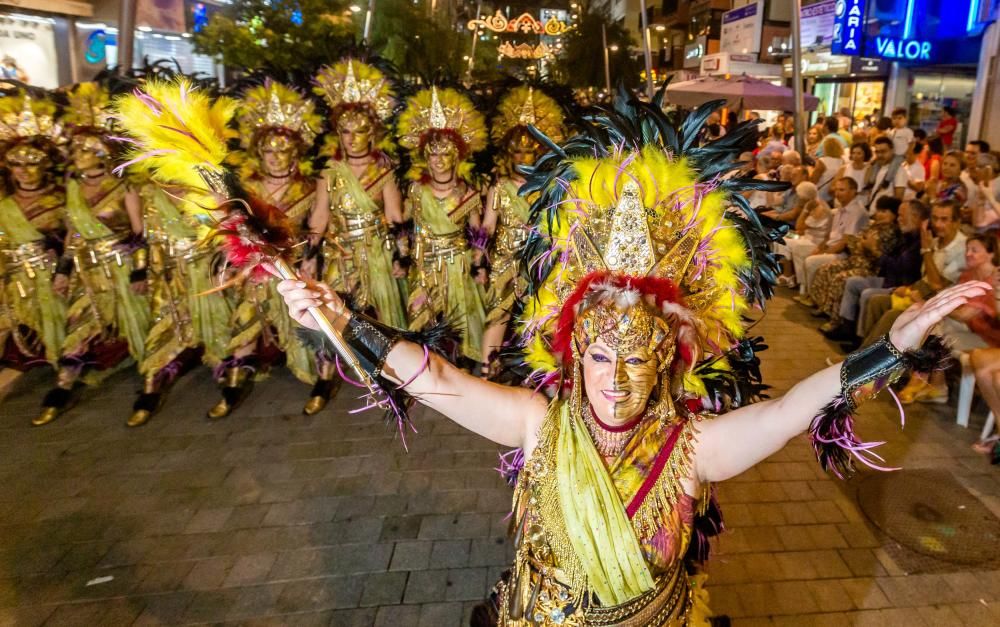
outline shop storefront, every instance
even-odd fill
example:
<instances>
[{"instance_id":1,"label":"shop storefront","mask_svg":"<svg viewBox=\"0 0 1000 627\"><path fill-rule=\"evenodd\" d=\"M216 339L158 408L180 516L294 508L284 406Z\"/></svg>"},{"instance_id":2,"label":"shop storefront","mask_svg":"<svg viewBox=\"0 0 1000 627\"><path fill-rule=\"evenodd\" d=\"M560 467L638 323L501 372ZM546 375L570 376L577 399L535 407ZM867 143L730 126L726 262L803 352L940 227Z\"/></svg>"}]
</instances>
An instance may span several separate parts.
<instances>
[{"instance_id":1,"label":"shop storefront","mask_svg":"<svg viewBox=\"0 0 1000 627\"><path fill-rule=\"evenodd\" d=\"M811 87L811 93L821 101L812 117L832 115L846 110L856 124L865 124L873 114L880 115L884 108L889 67L888 63L878 59L837 55L826 52L808 52L803 54L802 75ZM783 68L784 75L790 78L792 74L791 61L786 61Z\"/></svg>"},{"instance_id":2,"label":"shop storefront","mask_svg":"<svg viewBox=\"0 0 1000 627\"><path fill-rule=\"evenodd\" d=\"M873 0L841 0L836 4L831 52L857 57L878 58L892 65L885 100L884 110L900 107L908 109L911 124L933 132L940 120L945 106L956 110L960 128L953 145L961 145L965 138L975 98L977 72L985 28L995 20L996 3L977 0L956 0L946 6L938 0L901 0L894 2L880 2Z\"/></svg>"}]
</instances>

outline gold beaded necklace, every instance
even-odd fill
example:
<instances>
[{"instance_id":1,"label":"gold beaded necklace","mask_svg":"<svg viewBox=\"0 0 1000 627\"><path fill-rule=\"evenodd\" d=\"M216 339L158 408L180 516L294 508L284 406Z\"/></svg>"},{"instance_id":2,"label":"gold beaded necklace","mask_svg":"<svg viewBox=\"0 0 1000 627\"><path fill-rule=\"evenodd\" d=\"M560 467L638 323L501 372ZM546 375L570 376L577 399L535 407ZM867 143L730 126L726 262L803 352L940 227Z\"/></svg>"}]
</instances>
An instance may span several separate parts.
<instances>
[{"instance_id":1,"label":"gold beaded necklace","mask_svg":"<svg viewBox=\"0 0 1000 627\"><path fill-rule=\"evenodd\" d=\"M627 423L616 428L605 425L595 415L592 407L589 403L583 412L583 419L589 433L597 451L601 456L615 458L622 452L627 444L638 430L642 419L641 415L635 418L631 424Z\"/></svg>"}]
</instances>

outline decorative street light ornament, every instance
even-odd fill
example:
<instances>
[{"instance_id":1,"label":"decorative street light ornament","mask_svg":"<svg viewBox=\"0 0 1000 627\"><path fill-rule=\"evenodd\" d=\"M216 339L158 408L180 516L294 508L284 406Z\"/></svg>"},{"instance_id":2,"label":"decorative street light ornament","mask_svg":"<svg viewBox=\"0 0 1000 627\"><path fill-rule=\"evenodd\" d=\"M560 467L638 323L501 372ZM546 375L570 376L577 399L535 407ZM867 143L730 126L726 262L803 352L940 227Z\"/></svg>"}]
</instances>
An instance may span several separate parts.
<instances>
[{"instance_id":1,"label":"decorative street light ornament","mask_svg":"<svg viewBox=\"0 0 1000 627\"><path fill-rule=\"evenodd\" d=\"M504 42L498 46L498 50L501 55L509 58L522 59L541 59L555 54L556 50L543 42L535 46L525 43L515 45L510 42Z\"/></svg>"},{"instance_id":2,"label":"decorative street light ornament","mask_svg":"<svg viewBox=\"0 0 1000 627\"><path fill-rule=\"evenodd\" d=\"M482 27L497 33L515 33L557 36L571 30L573 26L557 19L553 16L543 23L531 14L526 12L510 21L498 10L492 17L470 20L467 27L472 30Z\"/></svg>"}]
</instances>

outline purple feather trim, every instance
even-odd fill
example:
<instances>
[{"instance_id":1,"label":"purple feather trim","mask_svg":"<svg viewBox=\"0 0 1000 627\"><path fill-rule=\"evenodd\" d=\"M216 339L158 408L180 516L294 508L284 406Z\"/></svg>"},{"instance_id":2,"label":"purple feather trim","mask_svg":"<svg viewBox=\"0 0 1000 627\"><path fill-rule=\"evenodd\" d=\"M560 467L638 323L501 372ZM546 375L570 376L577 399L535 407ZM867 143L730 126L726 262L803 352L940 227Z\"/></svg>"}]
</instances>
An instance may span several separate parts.
<instances>
[{"instance_id":1,"label":"purple feather trim","mask_svg":"<svg viewBox=\"0 0 1000 627\"><path fill-rule=\"evenodd\" d=\"M717 497L714 484L709 491L709 500L705 507L705 511L701 514L696 515L693 523L690 543L685 557L685 561L692 561L699 564L704 564L708 560L711 548L711 538L720 535L725 529L722 512Z\"/></svg>"},{"instance_id":2,"label":"purple feather trim","mask_svg":"<svg viewBox=\"0 0 1000 627\"><path fill-rule=\"evenodd\" d=\"M517 448L504 453L499 454L499 465L496 469L500 474L508 485L512 487L516 484L519 474L524 467L525 461L523 449Z\"/></svg>"},{"instance_id":3,"label":"purple feather trim","mask_svg":"<svg viewBox=\"0 0 1000 627\"><path fill-rule=\"evenodd\" d=\"M224 359L213 368L213 377L217 380L221 380L225 374L227 369L237 367L244 367L249 369L253 372L256 372L256 358L243 358L231 356Z\"/></svg>"},{"instance_id":4,"label":"purple feather trim","mask_svg":"<svg viewBox=\"0 0 1000 627\"><path fill-rule=\"evenodd\" d=\"M477 250L486 251L488 248L490 237L488 231L481 227L475 227L469 226L466 230L467 238L470 246Z\"/></svg>"}]
</instances>

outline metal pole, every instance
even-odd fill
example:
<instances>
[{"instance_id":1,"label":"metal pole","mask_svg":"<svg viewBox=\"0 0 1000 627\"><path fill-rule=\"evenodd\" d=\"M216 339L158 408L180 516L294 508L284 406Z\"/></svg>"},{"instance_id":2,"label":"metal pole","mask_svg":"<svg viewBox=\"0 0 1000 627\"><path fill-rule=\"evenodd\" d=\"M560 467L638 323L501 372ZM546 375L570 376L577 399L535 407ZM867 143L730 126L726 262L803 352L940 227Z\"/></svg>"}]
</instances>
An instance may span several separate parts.
<instances>
[{"instance_id":1,"label":"metal pole","mask_svg":"<svg viewBox=\"0 0 1000 627\"><path fill-rule=\"evenodd\" d=\"M791 23L793 82L795 135L795 148L800 154L805 155L805 138L806 130L802 72L801 21L801 0L793 0L793 13Z\"/></svg>"},{"instance_id":2,"label":"metal pole","mask_svg":"<svg viewBox=\"0 0 1000 627\"><path fill-rule=\"evenodd\" d=\"M479 27L478 22L481 16L481 12L482 0L478 0L477 5L476 20L477 24L472 33L472 41L469 62L468 61L467 77L470 82L474 68L475 56L479 34Z\"/></svg>"},{"instance_id":3,"label":"metal pole","mask_svg":"<svg viewBox=\"0 0 1000 627\"><path fill-rule=\"evenodd\" d=\"M375 7L375 0L369 0L368 8L366 14L363 35L363 41L370 42L371 28L372 25Z\"/></svg>"},{"instance_id":4,"label":"metal pole","mask_svg":"<svg viewBox=\"0 0 1000 627\"><path fill-rule=\"evenodd\" d=\"M118 55L118 74L126 74L133 68L134 46L134 33L136 25L136 8L137 0L120 0L119 11L117 43Z\"/></svg>"},{"instance_id":5,"label":"metal pole","mask_svg":"<svg viewBox=\"0 0 1000 627\"><path fill-rule=\"evenodd\" d=\"M641 22L646 76L647 96L652 101L654 91L652 73L652 64L649 35L649 29L648 18L645 0L640 0Z\"/></svg>"},{"instance_id":6,"label":"metal pole","mask_svg":"<svg viewBox=\"0 0 1000 627\"><path fill-rule=\"evenodd\" d=\"M609 52L606 34L606 26L602 23L601 27L602 35L603 53L604 71L606 91L610 98L611 92L610 68L609 66Z\"/></svg>"}]
</instances>

